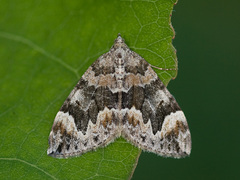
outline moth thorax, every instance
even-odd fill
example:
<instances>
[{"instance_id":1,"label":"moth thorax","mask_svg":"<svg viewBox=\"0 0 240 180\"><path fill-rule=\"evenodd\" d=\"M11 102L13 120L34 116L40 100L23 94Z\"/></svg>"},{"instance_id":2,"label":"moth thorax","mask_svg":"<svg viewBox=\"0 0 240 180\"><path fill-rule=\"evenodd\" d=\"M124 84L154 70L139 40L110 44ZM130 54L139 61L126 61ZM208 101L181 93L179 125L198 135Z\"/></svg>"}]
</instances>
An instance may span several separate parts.
<instances>
[{"instance_id":1,"label":"moth thorax","mask_svg":"<svg viewBox=\"0 0 240 180\"><path fill-rule=\"evenodd\" d=\"M125 58L122 58L116 57L115 62L116 66L121 66L119 65L123 66L125 62L124 59Z\"/></svg>"},{"instance_id":2,"label":"moth thorax","mask_svg":"<svg viewBox=\"0 0 240 180\"><path fill-rule=\"evenodd\" d=\"M120 90L121 89L123 85L123 81L124 77L125 69L123 64L118 64L116 68L115 66L115 75L117 82L117 86Z\"/></svg>"},{"instance_id":3,"label":"moth thorax","mask_svg":"<svg viewBox=\"0 0 240 180\"><path fill-rule=\"evenodd\" d=\"M116 79L119 80L123 80L123 78L125 71L124 62L125 64L124 58L125 54L120 51L116 52L115 67L115 71Z\"/></svg>"},{"instance_id":4,"label":"moth thorax","mask_svg":"<svg viewBox=\"0 0 240 180\"><path fill-rule=\"evenodd\" d=\"M115 76L117 80L123 80L125 70L123 66L118 66L120 67L115 68Z\"/></svg>"}]
</instances>

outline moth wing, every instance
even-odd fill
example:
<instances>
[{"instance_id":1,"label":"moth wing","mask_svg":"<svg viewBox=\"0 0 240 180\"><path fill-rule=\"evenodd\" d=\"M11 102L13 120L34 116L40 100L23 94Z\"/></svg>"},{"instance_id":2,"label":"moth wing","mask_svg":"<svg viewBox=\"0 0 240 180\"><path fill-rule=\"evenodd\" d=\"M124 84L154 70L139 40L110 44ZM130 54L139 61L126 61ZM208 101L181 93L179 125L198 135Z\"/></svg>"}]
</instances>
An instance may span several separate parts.
<instances>
[{"instance_id":1,"label":"moth wing","mask_svg":"<svg viewBox=\"0 0 240 180\"><path fill-rule=\"evenodd\" d=\"M112 74L114 70L109 54L107 53L100 57L97 61L89 67L72 91L57 114L54 121L52 129L49 136L49 147L46 154L56 157L64 158L72 156L77 156L88 151L93 150L99 147L103 147L113 141L116 137L120 136L121 132L118 132L119 120L115 112L111 109L117 105L117 95L111 92L108 86L114 87L116 82ZM104 63L99 62L108 62L109 66ZM102 76L103 71L106 73Z\"/></svg>"},{"instance_id":2,"label":"moth wing","mask_svg":"<svg viewBox=\"0 0 240 180\"><path fill-rule=\"evenodd\" d=\"M129 141L140 148L147 151L156 153L162 156L180 158L189 155L191 150L191 137L187 122L184 114L173 96L169 92L157 75L146 61L136 53L132 52L133 57L137 58L138 62L137 67L134 63L134 67L129 63L127 67L129 76L131 75L135 81L131 82L141 82L139 83L128 83L129 87L128 92L124 94L123 104L125 103L128 110L124 112L123 125L123 130L122 135ZM134 59L130 59L129 62L136 62ZM143 75L138 75L142 72L146 72ZM127 77L124 79L131 79Z\"/></svg>"}]
</instances>

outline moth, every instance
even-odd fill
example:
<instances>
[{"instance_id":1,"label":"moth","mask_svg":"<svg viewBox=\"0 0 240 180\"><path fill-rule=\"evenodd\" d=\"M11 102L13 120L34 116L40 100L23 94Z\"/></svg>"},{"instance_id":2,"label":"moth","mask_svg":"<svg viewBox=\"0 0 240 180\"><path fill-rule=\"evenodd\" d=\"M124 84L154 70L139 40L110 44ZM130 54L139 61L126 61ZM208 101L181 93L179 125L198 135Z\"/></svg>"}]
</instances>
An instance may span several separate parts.
<instances>
[{"instance_id":1,"label":"moth","mask_svg":"<svg viewBox=\"0 0 240 180\"><path fill-rule=\"evenodd\" d=\"M184 114L175 99L169 92L152 68L150 64L126 45L123 38L119 34L109 52L102 55L88 68L63 104L56 116L49 137L49 147L46 154L54 157L65 158L75 156L106 146L117 138L121 136L134 145L146 151L152 152L161 156L179 158L189 155L191 151L191 137L188 125Z\"/></svg>"}]
</instances>

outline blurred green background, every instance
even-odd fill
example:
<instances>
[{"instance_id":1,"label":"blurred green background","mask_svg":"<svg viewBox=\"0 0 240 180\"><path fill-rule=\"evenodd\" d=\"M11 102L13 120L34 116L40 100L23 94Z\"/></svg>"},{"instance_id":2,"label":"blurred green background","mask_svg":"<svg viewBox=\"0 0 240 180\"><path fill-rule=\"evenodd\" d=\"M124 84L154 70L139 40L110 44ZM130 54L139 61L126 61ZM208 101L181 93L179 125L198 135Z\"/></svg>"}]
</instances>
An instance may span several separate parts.
<instances>
[{"instance_id":1,"label":"blurred green background","mask_svg":"<svg viewBox=\"0 0 240 180\"><path fill-rule=\"evenodd\" d=\"M177 54L179 65L179 69L177 78L169 83L168 88L175 97L185 113L188 121L192 136L192 152L189 158L178 160L161 158L146 152L141 154L133 179L146 179L150 176L154 179L240 179L239 163L240 161L240 104L240 49L240 10L239 12L240 1L234 0L207 0L203 1L179 0L173 11L172 22L176 32L176 37L173 41L173 44L177 50Z\"/></svg>"},{"instance_id":2,"label":"blurred green background","mask_svg":"<svg viewBox=\"0 0 240 180\"><path fill-rule=\"evenodd\" d=\"M81 74L98 56L109 50L117 33L123 31L126 25L131 30L131 34L126 31L126 37L130 46L134 46L133 41L138 40L137 45L146 43L147 39L135 37L140 28L135 26L136 22L128 23L128 15L133 12L122 12L127 24L111 25L110 20L119 21L119 16L114 17L108 16L102 17L98 14L103 11L107 13L122 11L118 7L122 1L112 3L106 0L104 6L102 1L81 1L81 6L83 10L79 11L74 1L6 1L0 0L0 30L25 37L44 49L39 49L29 42L21 43L22 39L14 37L0 39L0 56L7 59L0 59L0 68L1 98L0 106L1 130L7 131L0 138L1 157L12 157L29 158L31 164L36 164L43 169L49 169L50 174L55 174L67 179L64 172L72 168L78 169L80 158L67 161L63 164L58 160L53 160L46 156L47 138L53 118L67 95L79 79L75 76ZM175 97L186 115L192 136L192 151L191 156L184 159L163 158L143 151L132 179L239 179L240 145L240 112L239 108L240 96L240 86L239 82L240 72L240 52L239 47L240 33L240 1L234 0L211 0L205 1L179 0L172 14L172 24L176 32L173 44L177 50L179 69L177 78L169 83L168 88ZM0 177L15 177L33 179L38 179L44 176L35 168L23 167L21 163L8 163L0 160ZM59 63L59 57L71 67L66 72L66 65ZM88 28L93 25L97 26L95 30L89 32ZM96 5L88 10L90 4ZM151 16L152 10L145 16ZM79 176L83 175L79 167ZM70 26L79 23L78 27ZM45 162L52 161L50 166ZM12 119L7 123L5 119ZM79 22L79 16L83 17ZM10 52L5 56L6 51ZM44 3L49 5L44 7Z\"/></svg>"}]
</instances>

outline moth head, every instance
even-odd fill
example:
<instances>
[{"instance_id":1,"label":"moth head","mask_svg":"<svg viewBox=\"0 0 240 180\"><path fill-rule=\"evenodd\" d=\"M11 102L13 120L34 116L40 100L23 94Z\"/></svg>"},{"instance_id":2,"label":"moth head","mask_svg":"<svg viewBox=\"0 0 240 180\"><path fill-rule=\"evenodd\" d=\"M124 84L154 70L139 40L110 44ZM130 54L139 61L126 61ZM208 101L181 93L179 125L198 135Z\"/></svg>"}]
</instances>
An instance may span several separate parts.
<instances>
[{"instance_id":1,"label":"moth head","mask_svg":"<svg viewBox=\"0 0 240 180\"><path fill-rule=\"evenodd\" d=\"M117 38L115 40L113 47L114 49L118 49L121 48L126 49L127 48L127 44L126 46L124 39L122 38L120 33L119 33Z\"/></svg>"}]
</instances>

